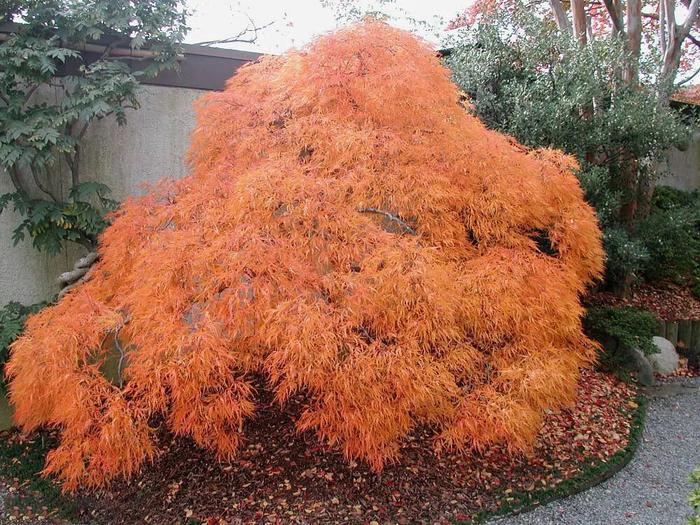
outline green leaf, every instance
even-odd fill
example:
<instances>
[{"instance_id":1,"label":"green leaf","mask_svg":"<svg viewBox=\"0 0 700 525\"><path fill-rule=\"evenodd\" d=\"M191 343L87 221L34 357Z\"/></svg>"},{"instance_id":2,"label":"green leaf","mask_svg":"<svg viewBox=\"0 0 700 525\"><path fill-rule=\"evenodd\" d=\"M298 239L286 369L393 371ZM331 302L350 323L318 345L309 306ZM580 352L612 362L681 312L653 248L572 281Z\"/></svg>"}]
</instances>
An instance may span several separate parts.
<instances>
[{"instance_id":1,"label":"green leaf","mask_svg":"<svg viewBox=\"0 0 700 525\"><path fill-rule=\"evenodd\" d=\"M71 156L79 144L78 131L95 120L114 115L119 124L126 124L126 107L138 107L137 93L139 83L128 61L116 57L88 62L77 49L81 46L109 35L109 39L128 43L135 48L149 45L159 69L177 68L176 57L187 29L187 12L181 0L154 0L146 2L116 2L112 0L96 0L89 2L38 2L21 0L6 16L4 21L17 23L19 30L0 43L0 91L4 101L0 106L0 166L7 168L21 167L25 172L41 170L41 177L62 177L59 169L65 155ZM118 204L108 197L110 190L102 183L83 183L70 190L69 202L52 203L15 194L0 198L0 210L12 203L21 219L12 236L15 244L30 236L36 249L57 252L65 239L90 245L106 225L105 214ZM48 85L61 85L67 88L61 98L41 96L27 97L31 93L43 93ZM72 75L60 70L70 59Z\"/></svg>"}]
</instances>

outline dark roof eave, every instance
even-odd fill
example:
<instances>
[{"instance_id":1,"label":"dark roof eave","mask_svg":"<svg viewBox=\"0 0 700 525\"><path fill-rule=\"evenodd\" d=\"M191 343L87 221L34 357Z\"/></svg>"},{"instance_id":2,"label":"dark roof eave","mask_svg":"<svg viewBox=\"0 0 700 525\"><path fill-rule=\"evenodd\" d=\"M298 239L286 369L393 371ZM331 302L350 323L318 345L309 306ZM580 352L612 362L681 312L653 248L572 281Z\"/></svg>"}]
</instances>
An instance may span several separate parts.
<instances>
[{"instance_id":1,"label":"dark roof eave","mask_svg":"<svg viewBox=\"0 0 700 525\"><path fill-rule=\"evenodd\" d=\"M223 90L226 82L237 69L246 63L255 61L264 54L254 52L188 44L182 44L183 56L179 63L179 71L168 70L160 73L154 78L140 78L142 84L206 90ZM17 32L21 26L14 23L2 23L0 27L0 33L9 34ZM137 70L151 62L148 58L143 60L130 63L132 67ZM96 53L82 52L88 62L92 56L95 61L100 55ZM113 40L107 37L100 40L99 45L108 45Z\"/></svg>"}]
</instances>

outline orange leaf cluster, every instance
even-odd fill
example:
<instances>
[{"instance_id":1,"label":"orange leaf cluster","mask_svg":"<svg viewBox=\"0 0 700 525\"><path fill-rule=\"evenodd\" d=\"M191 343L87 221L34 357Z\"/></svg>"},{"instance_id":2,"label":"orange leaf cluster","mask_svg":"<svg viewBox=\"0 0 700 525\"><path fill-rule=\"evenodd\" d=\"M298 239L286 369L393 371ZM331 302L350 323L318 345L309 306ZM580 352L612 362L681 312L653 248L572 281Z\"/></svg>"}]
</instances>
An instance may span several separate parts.
<instances>
[{"instance_id":1,"label":"orange leaf cluster","mask_svg":"<svg viewBox=\"0 0 700 525\"><path fill-rule=\"evenodd\" d=\"M240 447L245 422L255 413L257 378L264 377L279 402L301 395L306 407L296 424L378 469L396 457L402 439L418 424L435 427L436 446L461 449L506 442L512 450L527 448L536 436L544 409L572 401L580 368L594 360L595 346L581 333L579 293L601 272L603 256L597 222L572 172L575 162L556 150L527 150L506 136L488 130L459 104L459 92L432 50L411 35L378 22L367 21L321 38L304 50L266 58L237 72L224 92L207 95L198 104L198 120L190 152L192 175L125 202L100 240L101 257L89 280L29 320L25 334L14 343L8 369L17 420L26 431L45 424L61 429L61 444L48 456L46 472L58 474L69 490L79 485L97 486L116 475L130 475L156 453L153 422L161 418L171 430L228 459ZM108 381L101 369L117 345L121 380Z\"/></svg>"}]
</instances>

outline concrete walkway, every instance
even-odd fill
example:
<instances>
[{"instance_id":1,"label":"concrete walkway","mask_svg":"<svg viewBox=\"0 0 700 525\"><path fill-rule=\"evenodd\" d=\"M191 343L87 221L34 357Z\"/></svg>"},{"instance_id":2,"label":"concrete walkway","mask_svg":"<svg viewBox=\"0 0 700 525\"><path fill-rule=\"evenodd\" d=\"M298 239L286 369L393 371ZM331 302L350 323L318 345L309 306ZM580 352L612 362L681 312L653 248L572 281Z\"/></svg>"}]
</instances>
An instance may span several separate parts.
<instances>
[{"instance_id":1,"label":"concrete walkway","mask_svg":"<svg viewBox=\"0 0 700 525\"><path fill-rule=\"evenodd\" d=\"M688 478L693 469L700 463L700 381L696 378L652 388L648 392L650 399L643 440L635 456L628 466L608 481L585 492L557 501L528 513L494 521L499 525L685 525L690 514L690 507L687 501L691 488Z\"/></svg>"}]
</instances>

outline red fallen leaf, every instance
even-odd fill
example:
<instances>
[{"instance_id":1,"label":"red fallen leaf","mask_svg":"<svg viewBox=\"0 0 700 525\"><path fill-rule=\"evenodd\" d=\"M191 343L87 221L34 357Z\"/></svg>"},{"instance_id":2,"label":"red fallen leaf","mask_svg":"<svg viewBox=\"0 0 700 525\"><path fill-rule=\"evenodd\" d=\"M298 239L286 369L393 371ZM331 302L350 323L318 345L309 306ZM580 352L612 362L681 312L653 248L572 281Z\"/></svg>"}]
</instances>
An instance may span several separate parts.
<instances>
[{"instance_id":1,"label":"red fallen leaf","mask_svg":"<svg viewBox=\"0 0 700 525\"><path fill-rule=\"evenodd\" d=\"M325 523L336 517L341 521L358 521L356 513L379 522L397 523L402 516L404 523L413 523L428 511L438 524L449 518L469 521L470 514L493 505L495 495L536 490L540 486L554 487L587 467L599 464L600 459L611 458L629 439L631 408L637 390L599 373L584 371L579 388L579 401L566 412L546 415L541 434L531 454L515 457L509 456L505 445L498 445L478 456L446 454L440 462L432 462L427 451L430 435L417 432L411 443L411 463L401 465L395 470L390 468L380 477L367 476L364 464L341 465L320 453L318 459L293 461L303 456L302 450L291 450L286 434L279 441L283 447L267 457L260 457L250 464L256 467L235 483L235 495L230 490L231 475L219 477L220 481L227 484L223 491L230 499L224 498L225 514L241 518L244 523L265 521L273 525L293 522L300 516L310 523ZM303 478L303 484L328 486L325 475L333 475L333 492L302 491L296 482ZM206 479L195 476L207 489L211 479L227 469L206 463ZM132 494L122 488L144 484L143 479L118 487L110 498L116 502ZM190 499L174 502L172 506L184 506L186 502L207 496L205 491L188 488ZM455 475L452 468L460 464L460 471L473 471L473 476ZM590 409L592 400L606 399L600 408ZM178 478L161 478L164 490ZM359 496L364 504L358 511L352 510ZM585 443L589 451L577 450L577 444ZM283 475L283 479L269 475L279 469ZM584 440L574 443L573 436L584 435ZM230 471L241 472L236 461ZM149 479L156 479L161 472L152 472ZM274 435L266 447L274 445ZM175 444L175 454L181 445ZM206 520L202 524L218 523Z\"/></svg>"}]
</instances>

